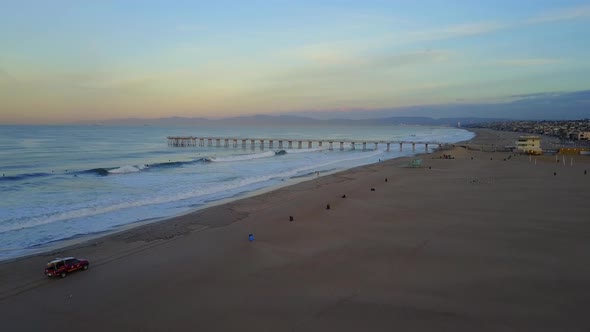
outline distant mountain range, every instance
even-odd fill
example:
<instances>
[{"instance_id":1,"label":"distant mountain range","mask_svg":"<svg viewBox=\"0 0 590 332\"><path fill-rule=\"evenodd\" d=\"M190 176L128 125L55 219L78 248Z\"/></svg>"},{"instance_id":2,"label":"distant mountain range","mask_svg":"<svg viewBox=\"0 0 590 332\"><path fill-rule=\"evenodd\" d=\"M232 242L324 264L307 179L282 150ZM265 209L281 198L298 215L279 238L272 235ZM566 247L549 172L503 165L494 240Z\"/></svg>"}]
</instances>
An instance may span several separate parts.
<instances>
[{"instance_id":1,"label":"distant mountain range","mask_svg":"<svg viewBox=\"0 0 590 332\"><path fill-rule=\"evenodd\" d=\"M468 124L501 121L505 119L480 118L468 117L446 118L441 118L437 119L429 117L394 117L367 119L315 119L310 117L286 115L273 116L269 115L254 115L250 116L236 117L221 119L192 118L188 117L171 117L155 119L142 119L136 118L105 120L104 121L80 122L78 124L122 125L147 125L168 126L191 125L203 125L207 126L224 125L291 125L312 126L316 125L327 126L331 125L338 126L360 126L391 125L395 124L416 125L457 126L458 122L464 125Z\"/></svg>"},{"instance_id":2,"label":"distant mountain range","mask_svg":"<svg viewBox=\"0 0 590 332\"><path fill-rule=\"evenodd\" d=\"M218 119L175 117L155 119L143 119L137 118L91 121L82 122L85 124L126 125L237 125L243 124L258 125L374 125L397 124L420 125L446 125L455 126L458 122L465 124L492 122L506 120L572 120L590 118L590 90L570 92L548 92L505 96L506 101L491 103L458 103L401 107L371 110L352 110L348 111L334 110L293 111L279 115L257 115Z\"/></svg>"},{"instance_id":3,"label":"distant mountain range","mask_svg":"<svg viewBox=\"0 0 590 332\"><path fill-rule=\"evenodd\" d=\"M468 118L475 118L486 119L491 118L517 120L572 120L590 118L590 90L569 92L548 92L514 95L502 97L506 101L485 103L456 103L429 105L421 105L371 110L356 110L344 111L338 110L316 111L300 111L286 113L290 115L307 116L319 119L341 118L356 119L400 117Z\"/></svg>"}]
</instances>

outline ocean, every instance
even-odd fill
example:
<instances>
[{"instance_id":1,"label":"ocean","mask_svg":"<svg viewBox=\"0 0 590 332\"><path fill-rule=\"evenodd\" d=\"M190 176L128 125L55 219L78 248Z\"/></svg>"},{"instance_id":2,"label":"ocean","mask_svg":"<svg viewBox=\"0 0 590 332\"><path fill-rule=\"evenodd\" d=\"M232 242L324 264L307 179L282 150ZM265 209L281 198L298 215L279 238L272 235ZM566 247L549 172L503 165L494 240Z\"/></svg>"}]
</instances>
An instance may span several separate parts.
<instances>
[{"instance_id":1,"label":"ocean","mask_svg":"<svg viewBox=\"0 0 590 332\"><path fill-rule=\"evenodd\" d=\"M368 144L365 152L358 146L354 151L347 143L343 152L339 150L339 144L334 144L334 150L328 150L328 145L297 148L296 143L290 150L283 146L284 153L278 153L278 142L274 142L274 149L258 146L252 149L248 140L246 149L238 141L238 147L211 147L172 147L167 144L166 136L204 136L246 138L337 139L432 142L451 143L471 139L472 133L458 128L417 126L318 126L304 127L282 126L212 126L208 127L106 126L0 126L0 261L38 253L70 240L115 231L134 224L189 212L222 200L236 198L261 190L276 188L316 176L316 172L323 174L390 159L424 152L424 145L418 145L415 152L409 143L399 152L399 145L392 145L390 152L383 143L375 150L373 144Z\"/></svg>"}]
</instances>

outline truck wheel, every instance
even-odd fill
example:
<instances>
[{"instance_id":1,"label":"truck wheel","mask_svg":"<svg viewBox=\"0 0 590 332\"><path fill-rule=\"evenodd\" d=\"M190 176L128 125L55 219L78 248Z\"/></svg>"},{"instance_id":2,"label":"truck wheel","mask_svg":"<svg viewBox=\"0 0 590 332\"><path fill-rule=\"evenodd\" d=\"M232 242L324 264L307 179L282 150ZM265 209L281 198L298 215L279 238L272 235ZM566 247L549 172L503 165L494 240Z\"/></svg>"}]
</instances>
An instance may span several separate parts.
<instances>
[{"instance_id":1,"label":"truck wheel","mask_svg":"<svg viewBox=\"0 0 590 332\"><path fill-rule=\"evenodd\" d=\"M87 264L83 266L83 270L87 270L89 268L89 264Z\"/></svg>"},{"instance_id":2,"label":"truck wheel","mask_svg":"<svg viewBox=\"0 0 590 332\"><path fill-rule=\"evenodd\" d=\"M65 278L66 276L66 272L62 272L60 275L61 278Z\"/></svg>"}]
</instances>

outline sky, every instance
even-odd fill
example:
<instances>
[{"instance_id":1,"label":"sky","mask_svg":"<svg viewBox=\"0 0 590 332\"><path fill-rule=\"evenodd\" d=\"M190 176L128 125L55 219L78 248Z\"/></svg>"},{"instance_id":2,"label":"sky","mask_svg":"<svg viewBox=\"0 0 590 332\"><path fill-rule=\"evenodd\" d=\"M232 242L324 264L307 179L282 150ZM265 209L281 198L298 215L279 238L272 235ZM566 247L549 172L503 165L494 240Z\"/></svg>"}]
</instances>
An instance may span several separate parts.
<instances>
[{"instance_id":1,"label":"sky","mask_svg":"<svg viewBox=\"0 0 590 332\"><path fill-rule=\"evenodd\" d=\"M590 1L503 0L487 1L396 1L148 1L59 1L0 0L0 124L31 123L56 123L119 118L155 118L177 116L218 118L243 115L297 112L368 110L417 105L496 102L521 94L590 90Z\"/></svg>"}]
</instances>

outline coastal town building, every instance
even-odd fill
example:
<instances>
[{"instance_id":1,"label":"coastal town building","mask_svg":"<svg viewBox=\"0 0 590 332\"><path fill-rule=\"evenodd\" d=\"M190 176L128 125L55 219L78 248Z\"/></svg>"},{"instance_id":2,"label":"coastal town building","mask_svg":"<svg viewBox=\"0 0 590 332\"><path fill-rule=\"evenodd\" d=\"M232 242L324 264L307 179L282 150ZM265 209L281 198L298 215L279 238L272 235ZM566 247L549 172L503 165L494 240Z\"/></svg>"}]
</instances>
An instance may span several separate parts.
<instances>
[{"instance_id":1,"label":"coastal town building","mask_svg":"<svg viewBox=\"0 0 590 332\"><path fill-rule=\"evenodd\" d=\"M541 138L538 136L520 136L516 142L516 147L517 151L521 153L532 154L542 154L541 143Z\"/></svg>"},{"instance_id":2,"label":"coastal town building","mask_svg":"<svg viewBox=\"0 0 590 332\"><path fill-rule=\"evenodd\" d=\"M502 131L507 131L528 133L536 135L543 135L557 137L564 141L577 141L584 144L590 141L590 119L582 119L578 120L558 120L530 121L508 121L486 122L470 125L467 127L482 128L487 128Z\"/></svg>"}]
</instances>

